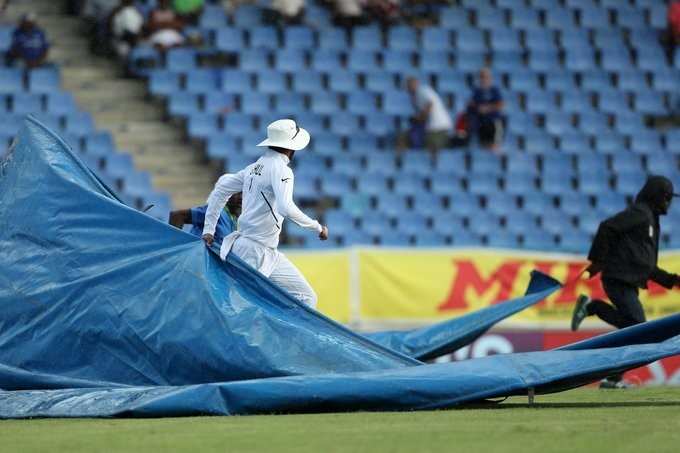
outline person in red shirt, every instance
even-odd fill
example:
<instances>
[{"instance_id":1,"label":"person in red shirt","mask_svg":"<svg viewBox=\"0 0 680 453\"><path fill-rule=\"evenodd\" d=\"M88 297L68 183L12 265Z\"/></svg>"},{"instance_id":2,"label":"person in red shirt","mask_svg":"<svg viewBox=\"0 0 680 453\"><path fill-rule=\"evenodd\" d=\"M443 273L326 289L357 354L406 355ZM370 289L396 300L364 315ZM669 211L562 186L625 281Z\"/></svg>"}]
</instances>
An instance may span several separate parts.
<instances>
[{"instance_id":1,"label":"person in red shirt","mask_svg":"<svg viewBox=\"0 0 680 453\"><path fill-rule=\"evenodd\" d=\"M665 42L669 59L672 62L675 50L678 45L680 45L680 0L669 2L668 15L668 28L665 34L664 40Z\"/></svg>"}]
</instances>

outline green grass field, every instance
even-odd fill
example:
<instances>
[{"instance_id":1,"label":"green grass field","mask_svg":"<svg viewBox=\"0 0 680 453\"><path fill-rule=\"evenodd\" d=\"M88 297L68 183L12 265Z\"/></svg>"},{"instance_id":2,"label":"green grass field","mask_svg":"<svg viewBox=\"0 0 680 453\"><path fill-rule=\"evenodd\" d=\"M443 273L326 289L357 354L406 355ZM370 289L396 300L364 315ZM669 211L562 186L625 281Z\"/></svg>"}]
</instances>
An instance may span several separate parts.
<instances>
[{"instance_id":1,"label":"green grass field","mask_svg":"<svg viewBox=\"0 0 680 453\"><path fill-rule=\"evenodd\" d=\"M173 418L163 419L52 419L0 421L0 451L15 452L59 451L72 452L160 451L193 453L219 451L278 452L424 452L429 451L529 453L534 452L680 452L680 387L602 391L595 389L585 389L538 397L534 406L527 406L525 398L514 398L493 407L473 407L444 411L397 413L363 413L273 416Z\"/></svg>"}]
</instances>

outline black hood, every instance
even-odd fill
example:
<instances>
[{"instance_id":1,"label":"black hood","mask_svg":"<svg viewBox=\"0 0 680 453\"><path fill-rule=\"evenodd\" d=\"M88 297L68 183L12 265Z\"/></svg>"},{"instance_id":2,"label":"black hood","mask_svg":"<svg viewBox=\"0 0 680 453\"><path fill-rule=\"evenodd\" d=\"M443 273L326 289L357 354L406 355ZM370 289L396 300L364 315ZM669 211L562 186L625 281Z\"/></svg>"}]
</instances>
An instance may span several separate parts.
<instances>
[{"instance_id":1,"label":"black hood","mask_svg":"<svg viewBox=\"0 0 680 453\"><path fill-rule=\"evenodd\" d=\"M669 200L675 195L673 192L674 188L672 182L667 178L663 176L650 176L643 187L637 195L635 199L635 203L642 203L647 205L657 214L662 211L661 207L665 201Z\"/></svg>"}]
</instances>

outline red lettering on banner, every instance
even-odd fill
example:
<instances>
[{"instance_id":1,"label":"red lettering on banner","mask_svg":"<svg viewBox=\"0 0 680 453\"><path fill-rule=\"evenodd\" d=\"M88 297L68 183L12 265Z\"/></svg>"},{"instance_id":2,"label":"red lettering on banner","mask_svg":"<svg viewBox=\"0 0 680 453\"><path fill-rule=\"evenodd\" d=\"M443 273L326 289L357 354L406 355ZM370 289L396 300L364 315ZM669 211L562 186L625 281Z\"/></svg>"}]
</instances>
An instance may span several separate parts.
<instances>
[{"instance_id":1,"label":"red lettering on banner","mask_svg":"<svg viewBox=\"0 0 680 453\"><path fill-rule=\"evenodd\" d=\"M452 283L450 291L446 299L438 307L439 311L467 309L469 305L465 297L468 288L472 288L480 296L489 292L493 288L497 286L498 290L492 302L495 303L509 299L518 275L520 267L525 263L522 261L511 261L501 264L486 280L481 276L475 264L470 260L454 260L454 265L457 270L455 279Z\"/></svg>"}]
</instances>

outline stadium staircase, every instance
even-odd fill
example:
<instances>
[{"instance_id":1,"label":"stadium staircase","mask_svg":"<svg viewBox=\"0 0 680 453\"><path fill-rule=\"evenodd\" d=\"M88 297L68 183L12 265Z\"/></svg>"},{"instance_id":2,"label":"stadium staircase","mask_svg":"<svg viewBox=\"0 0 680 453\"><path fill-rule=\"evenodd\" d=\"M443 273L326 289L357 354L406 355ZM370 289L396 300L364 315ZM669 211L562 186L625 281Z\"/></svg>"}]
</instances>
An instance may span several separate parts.
<instances>
[{"instance_id":1,"label":"stadium staircase","mask_svg":"<svg viewBox=\"0 0 680 453\"><path fill-rule=\"evenodd\" d=\"M25 13L31 11L37 14L40 26L45 29L51 44L50 61L58 65L61 71L63 88L71 92L80 106L91 113L98 129L110 131L118 148L133 154L135 168L150 172L154 187L169 193L175 207L191 206L203 203L214 182L214 171L204 163L184 139L184 132L172 123L165 122L162 106L148 102L146 84L141 80L125 78L122 66L119 62L92 55L88 50L88 39L81 33L83 26L80 18L65 15L59 2L52 0L34 0L30 2L12 2L8 11L9 18L15 20Z\"/></svg>"}]
</instances>

